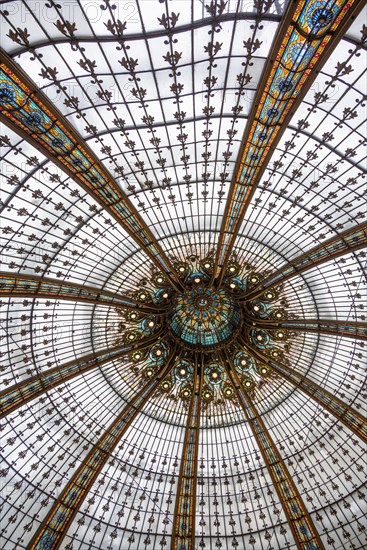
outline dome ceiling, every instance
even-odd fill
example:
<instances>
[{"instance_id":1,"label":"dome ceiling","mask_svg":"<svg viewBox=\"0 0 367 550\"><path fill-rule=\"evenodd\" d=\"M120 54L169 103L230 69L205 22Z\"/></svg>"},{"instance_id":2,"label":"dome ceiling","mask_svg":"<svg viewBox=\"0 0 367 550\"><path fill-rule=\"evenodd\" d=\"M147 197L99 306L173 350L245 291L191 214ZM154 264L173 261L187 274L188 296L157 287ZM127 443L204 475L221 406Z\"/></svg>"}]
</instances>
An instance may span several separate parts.
<instances>
[{"instance_id":1,"label":"dome ceiling","mask_svg":"<svg viewBox=\"0 0 367 550\"><path fill-rule=\"evenodd\" d=\"M361 2L335 0L295 2L227 0L155 0L38 2L26 0L0 3L2 26L0 89L2 164L2 268L0 286L2 313L1 415L2 419L2 549L191 549L198 548L255 549L363 549L366 544L364 455L367 436L364 369L367 332L365 312L365 135L366 25Z\"/></svg>"}]
</instances>

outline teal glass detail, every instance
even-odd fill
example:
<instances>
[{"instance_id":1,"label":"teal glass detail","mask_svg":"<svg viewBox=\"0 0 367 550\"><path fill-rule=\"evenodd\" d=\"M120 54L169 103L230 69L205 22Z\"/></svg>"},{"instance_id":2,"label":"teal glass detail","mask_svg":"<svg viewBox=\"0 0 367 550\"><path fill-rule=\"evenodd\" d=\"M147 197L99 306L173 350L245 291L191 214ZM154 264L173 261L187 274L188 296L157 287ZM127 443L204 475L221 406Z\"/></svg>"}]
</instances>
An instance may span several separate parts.
<instances>
[{"instance_id":1,"label":"teal glass detail","mask_svg":"<svg viewBox=\"0 0 367 550\"><path fill-rule=\"evenodd\" d=\"M184 342L188 347L195 348L207 348L214 347L230 340L241 324L241 311L239 306L224 289L216 290L199 285L186 293L178 295L173 307L168 316L168 320L170 328L173 334Z\"/></svg>"}]
</instances>

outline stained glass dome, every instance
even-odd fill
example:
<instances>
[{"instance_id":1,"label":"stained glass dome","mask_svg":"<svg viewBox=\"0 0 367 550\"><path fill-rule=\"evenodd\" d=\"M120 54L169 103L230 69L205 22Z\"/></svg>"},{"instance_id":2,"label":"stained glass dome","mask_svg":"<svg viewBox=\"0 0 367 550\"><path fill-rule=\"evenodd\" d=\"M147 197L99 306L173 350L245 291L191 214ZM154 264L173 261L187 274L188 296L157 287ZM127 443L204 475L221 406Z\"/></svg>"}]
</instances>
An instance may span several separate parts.
<instances>
[{"instance_id":1,"label":"stained glass dome","mask_svg":"<svg viewBox=\"0 0 367 550\"><path fill-rule=\"evenodd\" d=\"M189 291L178 296L169 315L169 328L176 337L182 341L182 345L187 345L196 349L208 349L229 341L240 326L241 322L241 316L240 309L232 297L227 295L223 289L213 289L200 286L200 280L198 277L198 285Z\"/></svg>"},{"instance_id":2,"label":"stained glass dome","mask_svg":"<svg viewBox=\"0 0 367 550\"><path fill-rule=\"evenodd\" d=\"M0 107L2 163L0 304L2 308L1 419L1 547L5 550L199 550L336 550L366 549L365 455L367 438L365 372L366 321L365 102L367 31L365 4L356 0L87 0L0 2L1 28Z\"/></svg>"}]
</instances>

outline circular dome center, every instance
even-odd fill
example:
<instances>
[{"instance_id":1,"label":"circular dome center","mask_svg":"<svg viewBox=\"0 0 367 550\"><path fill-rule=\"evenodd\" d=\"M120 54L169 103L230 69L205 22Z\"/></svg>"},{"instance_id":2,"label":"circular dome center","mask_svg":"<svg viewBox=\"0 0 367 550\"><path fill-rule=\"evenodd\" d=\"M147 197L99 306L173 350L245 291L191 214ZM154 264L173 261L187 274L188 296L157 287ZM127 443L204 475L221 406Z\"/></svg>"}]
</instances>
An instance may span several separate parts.
<instances>
[{"instance_id":1,"label":"circular dome center","mask_svg":"<svg viewBox=\"0 0 367 550\"><path fill-rule=\"evenodd\" d=\"M178 295L171 310L168 315L168 324L172 333L182 344L195 349L212 349L231 340L241 324L241 308L223 288L218 290L199 285L184 293Z\"/></svg>"}]
</instances>

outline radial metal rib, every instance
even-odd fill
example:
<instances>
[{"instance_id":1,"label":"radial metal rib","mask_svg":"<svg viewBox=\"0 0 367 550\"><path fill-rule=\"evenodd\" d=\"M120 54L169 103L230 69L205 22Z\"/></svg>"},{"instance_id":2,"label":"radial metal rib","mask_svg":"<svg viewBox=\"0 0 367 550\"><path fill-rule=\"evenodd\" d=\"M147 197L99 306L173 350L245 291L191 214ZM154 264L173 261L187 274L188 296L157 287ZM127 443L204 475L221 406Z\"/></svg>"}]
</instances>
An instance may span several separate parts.
<instances>
[{"instance_id":1,"label":"radial metal rib","mask_svg":"<svg viewBox=\"0 0 367 550\"><path fill-rule=\"evenodd\" d=\"M264 291L277 285L290 278L300 274L310 269L321 265L349 253L365 248L367 244L367 221L361 224L323 242L308 251L285 264L279 269L263 280L260 284L246 292L243 296L238 299L241 301L250 301L260 296Z\"/></svg>"},{"instance_id":2,"label":"radial metal rib","mask_svg":"<svg viewBox=\"0 0 367 550\"><path fill-rule=\"evenodd\" d=\"M178 291L183 288L168 257L129 199L86 142L30 78L25 73L4 51L0 49L0 84L1 88L0 119L27 141L58 166L99 203L124 229L135 241Z\"/></svg>"},{"instance_id":3,"label":"radial metal rib","mask_svg":"<svg viewBox=\"0 0 367 550\"><path fill-rule=\"evenodd\" d=\"M187 420L179 477L177 488L171 545L171 550L194 550L195 546L195 527L197 470L200 422L202 377L204 365L202 364L198 365L196 357L195 374L195 382L189 408Z\"/></svg>"},{"instance_id":4,"label":"radial metal rib","mask_svg":"<svg viewBox=\"0 0 367 550\"><path fill-rule=\"evenodd\" d=\"M53 368L29 378L0 392L0 418L1 418L13 412L18 408L56 387L69 381L80 374L84 374L113 360L121 359L128 353L134 350L143 349L157 341L162 333L162 329L150 337L143 340L138 343L110 348L105 349L68 362L63 365Z\"/></svg>"},{"instance_id":5,"label":"radial metal rib","mask_svg":"<svg viewBox=\"0 0 367 550\"><path fill-rule=\"evenodd\" d=\"M364 2L342 0L325 7L324 20L319 22L313 16L315 5L314 0L304 0L297 2L290 2L279 26L254 99L239 152L225 208L219 239L214 272L219 285L224 275L225 269L246 212L273 153L288 126L289 122L323 66L350 25L363 7Z\"/></svg>"},{"instance_id":6,"label":"radial metal rib","mask_svg":"<svg viewBox=\"0 0 367 550\"><path fill-rule=\"evenodd\" d=\"M136 301L131 297L84 285L47 278L28 275L0 272L0 297L17 297L42 298L54 300L63 300L83 302L114 307L122 307L128 309L138 309L140 312L152 315L157 315L164 311L163 307L159 305Z\"/></svg>"},{"instance_id":7,"label":"radial metal rib","mask_svg":"<svg viewBox=\"0 0 367 550\"><path fill-rule=\"evenodd\" d=\"M27 548L29 550L55 550L60 548L62 541L68 530L78 510L115 448L147 401L151 398L161 379L173 367L176 357L175 348L173 348L166 364L133 398L122 410L103 435L92 448L55 501L51 509L35 534Z\"/></svg>"},{"instance_id":8,"label":"radial metal rib","mask_svg":"<svg viewBox=\"0 0 367 550\"><path fill-rule=\"evenodd\" d=\"M362 415L330 392L300 373L278 361L276 362L257 350L251 346L247 346L255 358L271 366L274 372L301 390L329 412L341 422L350 430L367 444L367 421Z\"/></svg>"},{"instance_id":9,"label":"radial metal rib","mask_svg":"<svg viewBox=\"0 0 367 550\"><path fill-rule=\"evenodd\" d=\"M306 548L317 550L325 550L319 534L294 482L273 440L251 398L241 387L240 381L234 369L230 367L229 363L225 360L224 362L227 366L227 370L236 390L239 402L250 425L258 446L268 470L288 521L296 543L299 550L303 550Z\"/></svg>"},{"instance_id":10,"label":"radial metal rib","mask_svg":"<svg viewBox=\"0 0 367 550\"><path fill-rule=\"evenodd\" d=\"M310 332L322 334L326 334L362 340L367 340L367 323L351 321L316 319L308 319L286 320L281 321L266 319L267 320L257 319L253 319L252 325L256 325L256 327L272 330L281 328L288 329L295 331L306 332Z\"/></svg>"}]
</instances>

